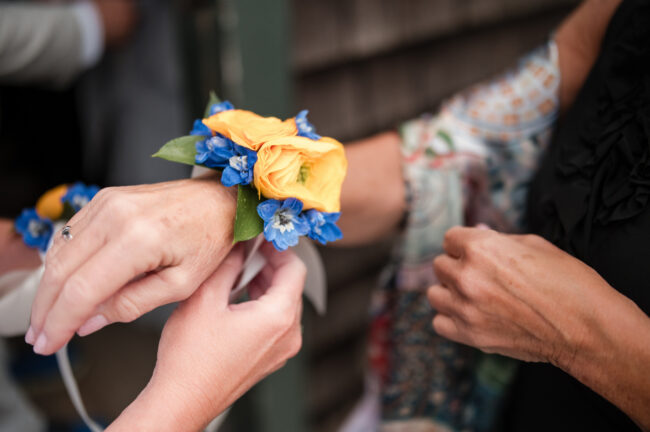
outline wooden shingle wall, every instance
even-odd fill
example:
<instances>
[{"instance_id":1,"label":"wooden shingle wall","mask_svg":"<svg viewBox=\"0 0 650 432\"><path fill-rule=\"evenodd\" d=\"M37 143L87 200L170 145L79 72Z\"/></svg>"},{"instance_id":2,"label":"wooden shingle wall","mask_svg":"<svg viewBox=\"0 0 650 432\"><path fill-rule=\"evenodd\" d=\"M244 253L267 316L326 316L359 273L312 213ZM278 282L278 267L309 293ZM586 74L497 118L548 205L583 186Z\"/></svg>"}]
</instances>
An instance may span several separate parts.
<instances>
[{"instance_id":1,"label":"wooden shingle wall","mask_svg":"<svg viewBox=\"0 0 650 432\"><path fill-rule=\"evenodd\" d=\"M542 43L577 2L573 0L293 0L293 70L296 107L310 109L310 118L320 133L348 141L397 126L400 122L436 108L443 99L466 86L491 76L511 64L516 58ZM382 263L386 262L390 244L359 249L323 250L330 280L329 314L325 317L309 316L305 337L310 349L307 401L312 431L334 431L361 394L365 361L365 340L370 293L377 280Z\"/></svg>"}]
</instances>

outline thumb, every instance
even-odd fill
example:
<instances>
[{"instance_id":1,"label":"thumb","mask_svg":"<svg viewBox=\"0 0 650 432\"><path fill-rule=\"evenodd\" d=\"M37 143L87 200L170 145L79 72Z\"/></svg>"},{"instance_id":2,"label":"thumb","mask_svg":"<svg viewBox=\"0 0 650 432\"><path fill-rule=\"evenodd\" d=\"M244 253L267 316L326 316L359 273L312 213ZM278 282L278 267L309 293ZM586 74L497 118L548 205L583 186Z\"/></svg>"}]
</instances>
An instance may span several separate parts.
<instances>
[{"instance_id":1,"label":"thumb","mask_svg":"<svg viewBox=\"0 0 650 432\"><path fill-rule=\"evenodd\" d=\"M197 292L190 300L196 297L198 302L202 297L210 297L211 301L216 303L225 307L228 303L230 293L234 285L241 273L244 260L244 248L240 245L236 245L221 263L217 269L201 286Z\"/></svg>"}]
</instances>

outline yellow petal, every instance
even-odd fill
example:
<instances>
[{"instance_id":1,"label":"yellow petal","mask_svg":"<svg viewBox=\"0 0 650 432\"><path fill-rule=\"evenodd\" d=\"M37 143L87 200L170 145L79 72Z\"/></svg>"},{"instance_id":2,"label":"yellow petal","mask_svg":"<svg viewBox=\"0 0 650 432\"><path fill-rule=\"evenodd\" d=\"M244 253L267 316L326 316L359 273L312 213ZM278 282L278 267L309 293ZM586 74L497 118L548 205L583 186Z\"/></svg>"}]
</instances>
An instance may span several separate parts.
<instances>
[{"instance_id":1,"label":"yellow petal","mask_svg":"<svg viewBox=\"0 0 650 432\"><path fill-rule=\"evenodd\" d=\"M259 192L267 198L283 200L291 197L299 199L303 202L305 210L313 208L325 212L340 212L340 196L342 184L346 174L347 164L343 147L339 142L328 137L317 141L297 136L292 136L270 140L262 146L258 152L258 159L254 171L254 183Z\"/></svg>"},{"instance_id":2,"label":"yellow petal","mask_svg":"<svg viewBox=\"0 0 650 432\"><path fill-rule=\"evenodd\" d=\"M61 200L68 190L68 185L64 184L56 187L48 191L40 197L36 205L36 210L39 216L55 220L61 217L63 210L63 204Z\"/></svg>"},{"instance_id":3,"label":"yellow petal","mask_svg":"<svg viewBox=\"0 0 650 432\"><path fill-rule=\"evenodd\" d=\"M297 135L297 130L294 119L290 119L283 121L275 117L263 117L249 111L243 110L228 110L216 114L208 118L203 120L204 124L213 131L221 134L229 138L237 144L257 152L264 143L277 138Z\"/></svg>"}]
</instances>

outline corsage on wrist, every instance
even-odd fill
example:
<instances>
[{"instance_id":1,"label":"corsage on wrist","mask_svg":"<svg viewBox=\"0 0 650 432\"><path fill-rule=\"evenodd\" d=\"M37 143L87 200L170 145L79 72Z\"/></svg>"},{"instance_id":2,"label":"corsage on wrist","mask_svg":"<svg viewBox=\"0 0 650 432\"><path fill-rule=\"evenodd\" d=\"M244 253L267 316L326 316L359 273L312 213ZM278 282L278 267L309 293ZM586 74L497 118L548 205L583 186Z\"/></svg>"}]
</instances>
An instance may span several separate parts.
<instances>
[{"instance_id":1,"label":"corsage on wrist","mask_svg":"<svg viewBox=\"0 0 650 432\"><path fill-rule=\"evenodd\" d=\"M48 191L39 198L35 208L24 209L14 224L15 229L22 237L25 244L30 247L36 248L42 252L46 252L53 233L55 223L61 221L67 221L90 201L99 190L97 186L88 186L79 182L72 185L61 185Z\"/></svg>"},{"instance_id":2,"label":"corsage on wrist","mask_svg":"<svg viewBox=\"0 0 650 432\"><path fill-rule=\"evenodd\" d=\"M347 168L347 162L342 144L334 139L318 135L307 119L307 110L302 111L295 117L283 121L274 117L263 117L249 111L235 109L229 101L222 102L212 93L203 119L196 120L189 136L174 139L163 146L154 156L172 161L211 168L221 172L221 183L227 187L238 187L237 207L234 228L234 242L245 241L263 233L265 238L281 251L297 244L300 236L306 236L323 244L341 239L342 234L336 223L340 215L340 195Z\"/></svg>"}]
</instances>

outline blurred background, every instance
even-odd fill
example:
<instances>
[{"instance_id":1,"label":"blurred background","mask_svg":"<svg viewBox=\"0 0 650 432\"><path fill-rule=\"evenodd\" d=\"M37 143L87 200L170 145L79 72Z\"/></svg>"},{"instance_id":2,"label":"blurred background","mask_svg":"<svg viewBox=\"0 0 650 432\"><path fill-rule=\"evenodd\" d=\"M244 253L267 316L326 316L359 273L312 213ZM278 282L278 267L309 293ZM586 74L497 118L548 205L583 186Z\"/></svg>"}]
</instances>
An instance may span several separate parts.
<instances>
[{"instance_id":1,"label":"blurred background","mask_svg":"<svg viewBox=\"0 0 650 432\"><path fill-rule=\"evenodd\" d=\"M208 1L100 0L93 2L103 28L103 41L99 55L59 77L49 77L47 71L29 79L12 74L0 62L0 216L14 218L23 207L31 206L45 189L78 179L103 186L147 183L189 176L187 168L149 157L167 140L188 133L192 119L201 115L210 89L239 106L266 115L288 117L305 108L319 132L346 142L398 126L403 121L436 108L445 97L506 67L519 56L544 41L577 0L215 0ZM287 367L264 381L237 403L223 431L335 432L362 394L370 294L390 253L391 238L386 243L363 249L322 250L329 274L329 303L327 316L319 318L309 306L305 312L305 349ZM149 378L154 364L158 337L167 312L162 310L130 325L114 325L90 337L75 340L71 347L73 365L91 416L109 423L137 394ZM77 418L53 363L32 356L22 340L8 340L10 372L37 408L51 422L50 430L73 431ZM7 7L58 8L66 3L38 1L0 1L0 39L8 28L1 18Z\"/></svg>"}]
</instances>

